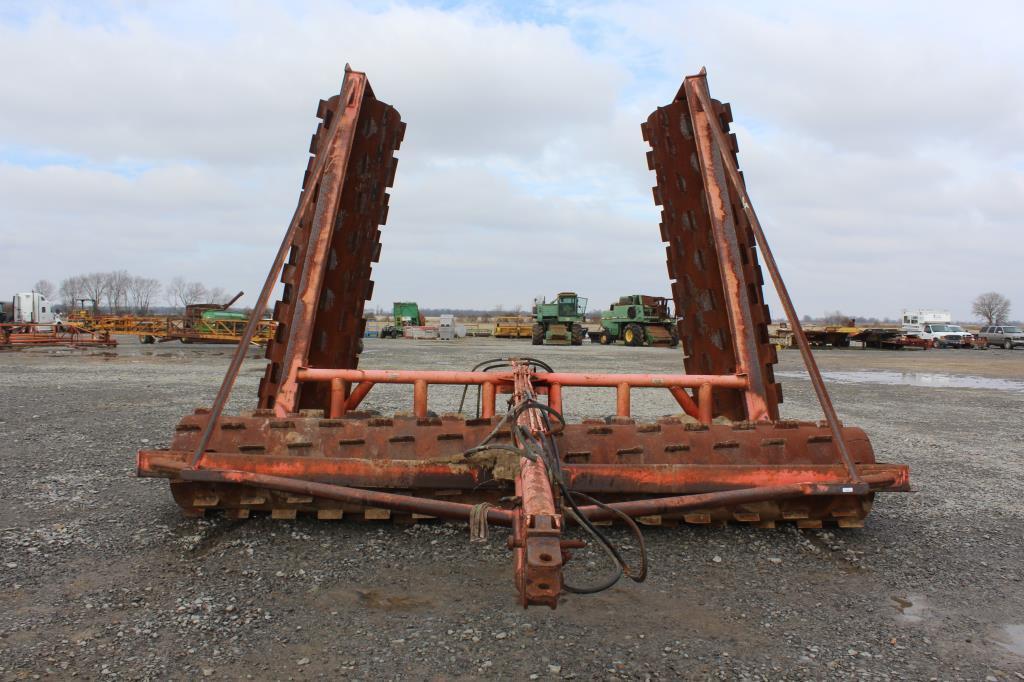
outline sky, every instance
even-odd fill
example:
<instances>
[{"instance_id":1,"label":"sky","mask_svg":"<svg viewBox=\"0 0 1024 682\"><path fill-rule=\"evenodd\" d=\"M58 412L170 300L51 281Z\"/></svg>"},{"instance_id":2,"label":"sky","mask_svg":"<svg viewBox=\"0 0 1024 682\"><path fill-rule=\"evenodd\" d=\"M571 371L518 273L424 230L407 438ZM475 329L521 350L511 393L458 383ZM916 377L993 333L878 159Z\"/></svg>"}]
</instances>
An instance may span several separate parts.
<instances>
[{"instance_id":1,"label":"sky","mask_svg":"<svg viewBox=\"0 0 1024 682\"><path fill-rule=\"evenodd\" d=\"M1024 146L1024 40L1024 4L1017 2L785 2L494 2L29 2L0 1L0 297L83 272L119 269L167 281L178 275L255 298L297 202L318 100L338 93L345 63L367 73L377 97L395 106L407 124L370 307L411 299L426 307L509 309L567 289L589 298L592 310L628 293L669 294L668 282L640 123L658 106L670 103L683 77L707 66L712 96L731 103L746 183L799 313L896 317L903 308L947 308L957 320L970 320L973 297L991 289L1011 298L1014 318L1024 317ZM773 315L782 316L776 297L768 293Z\"/></svg>"}]
</instances>

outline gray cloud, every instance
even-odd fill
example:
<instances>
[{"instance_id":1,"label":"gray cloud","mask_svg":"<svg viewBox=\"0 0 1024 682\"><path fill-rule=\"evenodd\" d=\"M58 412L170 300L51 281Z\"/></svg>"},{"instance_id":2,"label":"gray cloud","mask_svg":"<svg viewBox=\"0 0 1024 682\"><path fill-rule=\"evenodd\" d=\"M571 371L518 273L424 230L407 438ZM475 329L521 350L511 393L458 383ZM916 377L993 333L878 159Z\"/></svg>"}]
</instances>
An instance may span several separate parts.
<instances>
[{"instance_id":1,"label":"gray cloud","mask_svg":"<svg viewBox=\"0 0 1024 682\"><path fill-rule=\"evenodd\" d=\"M23 26L0 24L0 61L10 65L0 86L0 246L7 257L0 279L3 297L43 276L55 280L79 270L123 268L166 279L179 274L229 288L256 289L295 205L316 103L337 90L345 61L368 72L378 97L395 104L408 122L381 263L375 268L376 304L417 296L427 305L479 306L525 304L535 295L573 287L599 305L630 291L666 292L667 282L639 124L653 107L670 101L682 76L708 63L713 94L733 103L744 174L799 306L811 314L838 307L855 314L894 315L903 306L947 307L965 319L974 293L996 288L1024 307L1024 279L1004 263L1019 263L1024 253L1018 234L1024 188L1020 50L1012 35L1022 16L1016 5L994 5L965 17L954 6L834 6L730 7L579 5L566 10L564 27L508 21L483 10L385 6L374 12L330 4L298 12L252 3L229 6L113 7L102 23L49 10Z\"/></svg>"},{"instance_id":2,"label":"gray cloud","mask_svg":"<svg viewBox=\"0 0 1024 682\"><path fill-rule=\"evenodd\" d=\"M244 6L232 14L233 31L222 39L203 41L162 30L139 15L129 14L114 27L71 25L53 14L44 14L27 30L0 27L0 61L22 65L0 83L5 110L0 118L0 137L27 145L55 148L101 160L124 158L187 159L215 163L277 163L295 161L313 131L317 99L336 94L345 62L369 72L379 97L395 103L406 118L417 122L419 150L441 156L504 154L529 158L579 125L606 124L615 109L616 81L624 72L583 51L564 29L495 23L468 11L448 13L400 6L381 14L340 6L324 6L315 15L293 16L267 6ZM205 21L197 6L195 23Z\"/></svg>"}]
</instances>

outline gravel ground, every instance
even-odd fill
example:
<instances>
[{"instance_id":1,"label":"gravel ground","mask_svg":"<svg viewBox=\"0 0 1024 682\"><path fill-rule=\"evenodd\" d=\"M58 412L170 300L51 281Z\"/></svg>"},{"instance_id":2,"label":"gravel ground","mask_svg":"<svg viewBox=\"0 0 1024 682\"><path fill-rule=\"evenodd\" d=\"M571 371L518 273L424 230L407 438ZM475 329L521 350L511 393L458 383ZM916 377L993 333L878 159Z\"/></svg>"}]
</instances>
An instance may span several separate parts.
<instances>
[{"instance_id":1,"label":"gravel ground","mask_svg":"<svg viewBox=\"0 0 1024 682\"><path fill-rule=\"evenodd\" d=\"M504 531L497 529L487 545L469 544L462 526L430 522L408 527L349 522L182 519L163 480L134 478L134 451L168 444L176 420L197 405L210 403L228 356L224 346L142 346L124 338L116 352L23 351L0 354L0 678L381 678L783 678L1024 679L1024 506L1022 502L1024 351L821 351L818 360L836 378L831 391L843 419L868 431L881 460L909 462L916 493L880 496L864 530L811 531L689 527L645 529L652 571L645 584L624 583L598 596L566 598L556 611L516 607ZM464 340L454 343L367 340L364 367L469 367L486 357L531 352L562 370L673 371L680 362L675 351L618 347L534 348L516 341ZM781 352L786 418L818 418L795 352ZM613 411L612 393L566 393L568 416L602 416ZM254 357L244 368L232 409L250 409L263 362ZM667 396L651 391L634 395L633 412L648 418L678 410ZM409 396L378 386L368 402L380 410L408 409ZM454 408L458 392L435 392L430 406L440 413ZM628 546L626 533L610 531Z\"/></svg>"}]
</instances>

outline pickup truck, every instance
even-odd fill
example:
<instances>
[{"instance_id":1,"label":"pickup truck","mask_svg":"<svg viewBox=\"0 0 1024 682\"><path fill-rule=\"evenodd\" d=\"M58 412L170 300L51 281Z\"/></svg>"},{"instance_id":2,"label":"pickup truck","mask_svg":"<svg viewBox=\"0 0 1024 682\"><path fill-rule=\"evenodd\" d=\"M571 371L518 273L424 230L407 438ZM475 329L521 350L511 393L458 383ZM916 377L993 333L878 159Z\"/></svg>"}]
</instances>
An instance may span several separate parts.
<instances>
[{"instance_id":1,"label":"pickup truck","mask_svg":"<svg viewBox=\"0 0 1024 682\"><path fill-rule=\"evenodd\" d=\"M1005 349L1009 350L1019 346L1024 346L1024 332L1018 327L1014 325L991 325L982 327L978 334L979 338L983 340L987 346L1000 346Z\"/></svg>"},{"instance_id":2,"label":"pickup truck","mask_svg":"<svg viewBox=\"0 0 1024 682\"><path fill-rule=\"evenodd\" d=\"M945 323L924 323L918 331L907 331L908 335L931 341L934 348L955 347L971 347L973 343L973 335L957 326Z\"/></svg>"}]
</instances>

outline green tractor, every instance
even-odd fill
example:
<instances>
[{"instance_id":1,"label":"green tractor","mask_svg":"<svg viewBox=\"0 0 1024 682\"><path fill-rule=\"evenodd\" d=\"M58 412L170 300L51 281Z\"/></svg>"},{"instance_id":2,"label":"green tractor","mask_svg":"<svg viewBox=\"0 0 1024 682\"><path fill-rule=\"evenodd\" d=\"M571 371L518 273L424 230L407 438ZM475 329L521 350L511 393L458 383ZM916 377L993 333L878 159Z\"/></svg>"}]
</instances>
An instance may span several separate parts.
<instances>
[{"instance_id":1,"label":"green tractor","mask_svg":"<svg viewBox=\"0 0 1024 682\"><path fill-rule=\"evenodd\" d=\"M667 298L636 294L622 297L601 314L602 329L598 339L601 344L607 345L620 340L627 346L661 345L676 347L680 342L675 318L671 315Z\"/></svg>"},{"instance_id":2,"label":"green tractor","mask_svg":"<svg viewBox=\"0 0 1024 682\"><path fill-rule=\"evenodd\" d=\"M555 300L549 303L543 298L536 300L533 311L535 320L532 330L532 345L581 345L586 334L582 323L586 311L587 299L578 297L575 292L563 292L558 294Z\"/></svg>"},{"instance_id":3,"label":"green tractor","mask_svg":"<svg viewBox=\"0 0 1024 682\"><path fill-rule=\"evenodd\" d=\"M406 326L421 326L425 325L425 319L418 308L418 304L414 302L393 302L393 314L394 324L383 327L379 333L380 338L389 338L396 339L402 337Z\"/></svg>"}]
</instances>

